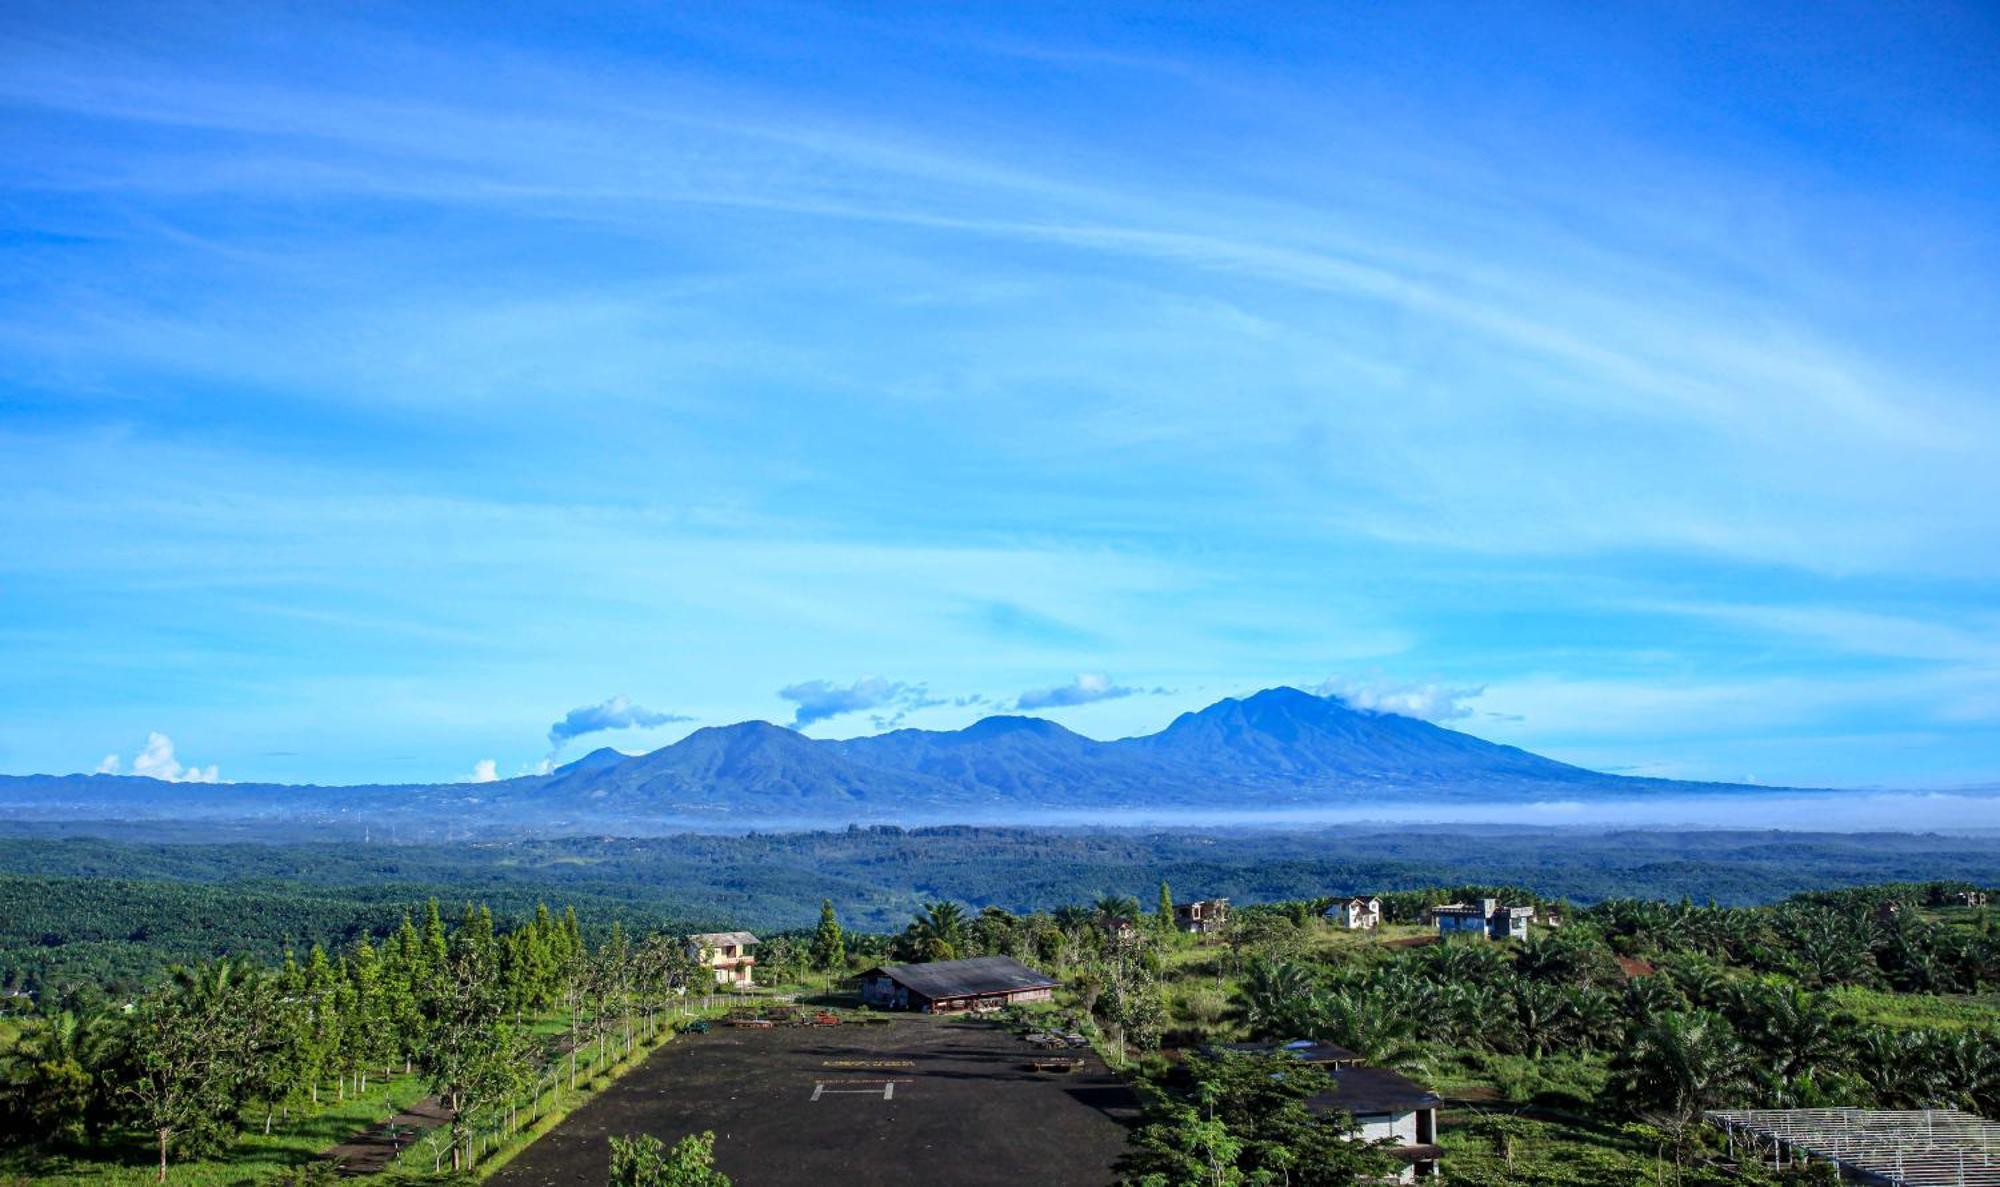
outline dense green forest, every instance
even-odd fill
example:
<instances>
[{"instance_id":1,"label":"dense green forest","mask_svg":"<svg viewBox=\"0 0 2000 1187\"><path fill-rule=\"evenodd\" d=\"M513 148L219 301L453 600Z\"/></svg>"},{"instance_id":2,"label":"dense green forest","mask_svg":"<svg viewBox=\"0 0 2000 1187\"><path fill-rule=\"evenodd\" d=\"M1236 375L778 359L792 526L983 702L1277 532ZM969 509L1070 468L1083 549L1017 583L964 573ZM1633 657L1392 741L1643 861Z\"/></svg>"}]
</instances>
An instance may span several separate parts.
<instances>
[{"instance_id":1,"label":"dense green forest","mask_svg":"<svg viewBox=\"0 0 2000 1187\"><path fill-rule=\"evenodd\" d=\"M403 916L423 910L426 900L450 895L442 888L398 885L330 888L276 882L242 883L137 882L105 879L0 876L0 988L62 993L86 988L128 994L159 978L167 964L227 958L274 962L289 950L344 947L363 937L388 935ZM565 899L605 930L615 922L633 929L678 928L676 915L654 904L580 894ZM539 901L525 888L514 888L482 899L504 917L530 913Z\"/></svg>"},{"instance_id":2,"label":"dense green forest","mask_svg":"<svg viewBox=\"0 0 2000 1187\"><path fill-rule=\"evenodd\" d=\"M0 986L136 983L169 963L237 955L272 961L288 946L340 945L369 930L377 934L428 899L479 899L504 916L521 915L543 900L569 903L599 926L780 929L810 925L821 898L834 898L851 924L864 929L893 928L928 900L944 898L1023 913L1112 893L1140 893L1163 876L1188 893L1249 903L1303 898L1364 887L1385 890L1472 881L1537 887L1542 893L1588 903L1619 896L1757 904L1813 889L1921 878L2000 882L2000 849L1978 838L1915 835L1408 828L1285 833L1064 831L956 827L736 836L697 834L665 839L578 839L444 846L133 843L90 838L0 840Z\"/></svg>"}]
</instances>

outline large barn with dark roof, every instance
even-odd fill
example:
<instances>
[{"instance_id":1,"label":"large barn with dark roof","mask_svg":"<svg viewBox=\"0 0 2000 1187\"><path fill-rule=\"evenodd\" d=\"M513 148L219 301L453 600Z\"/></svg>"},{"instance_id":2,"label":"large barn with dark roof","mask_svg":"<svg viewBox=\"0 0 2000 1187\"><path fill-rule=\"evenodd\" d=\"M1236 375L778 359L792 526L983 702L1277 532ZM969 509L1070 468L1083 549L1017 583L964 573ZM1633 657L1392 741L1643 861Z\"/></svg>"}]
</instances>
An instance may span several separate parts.
<instances>
[{"instance_id":1,"label":"large barn with dark roof","mask_svg":"<svg viewBox=\"0 0 2000 1187\"><path fill-rule=\"evenodd\" d=\"M878 966L860 975L861 997L866 1006L888 1009L912 1009L930 1014L1047 1001L1059 983L1009 957L993 956L960 960Z\"/></svg>"}]
</instances>

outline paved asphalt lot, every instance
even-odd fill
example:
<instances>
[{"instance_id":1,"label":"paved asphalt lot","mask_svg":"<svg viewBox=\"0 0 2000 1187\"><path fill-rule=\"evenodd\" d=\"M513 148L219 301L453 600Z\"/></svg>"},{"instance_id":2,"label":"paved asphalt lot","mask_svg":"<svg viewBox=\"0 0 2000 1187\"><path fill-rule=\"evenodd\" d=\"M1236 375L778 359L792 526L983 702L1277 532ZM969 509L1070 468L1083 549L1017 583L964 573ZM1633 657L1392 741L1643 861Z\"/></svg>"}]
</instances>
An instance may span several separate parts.
<instances>
[{"instance_id":1,"label":"paved asphalt lot","mask_svg":"<svg viewBox=\"0 0 2000 1187\"><path fill-rule=\"evenodd\" d=\"M887 1025L759 1030L727 1028L676 1039L516 1158L489 1181L495 1187L535 1187L606 1182L609 1136L649 1133L670 1144L687 1133L714 1130L718 1165L740 1187L918 1187L1102 1187L1113 1182L1138 1102L1093 1054L1082 1071L1066 1074L1038 1073L1026 1065L1033 1048L993 1023L902 1017Z\"/></svg>"}]
</instances>

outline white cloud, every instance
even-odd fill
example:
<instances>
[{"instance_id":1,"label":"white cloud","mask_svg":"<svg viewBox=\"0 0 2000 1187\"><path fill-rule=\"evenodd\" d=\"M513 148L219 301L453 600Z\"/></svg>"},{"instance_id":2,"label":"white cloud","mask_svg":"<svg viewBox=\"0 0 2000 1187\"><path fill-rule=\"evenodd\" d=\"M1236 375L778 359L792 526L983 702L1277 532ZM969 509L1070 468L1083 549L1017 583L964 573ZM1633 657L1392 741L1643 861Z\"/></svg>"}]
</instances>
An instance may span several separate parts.
<instances>
[{"instance_id":1,"label":"white cloud","mask_svg":"<svg viewBox=\"0 0 2000 1187\"><path fill-rule=\"evenodd\" d=\"M490 783L498 780L496 759L480 759L475 763L472 773L465 781L473 783Z\"/></svg>"},{"instance_id":2,"label":"white cloud","mask_svg":"<svg viewBox=\"0 0 2000 1187\"><path fill-rule=\"evenodd\" d=\"M651 710L633 703L623 696L615 696L597 705L574 708L560 721L550 727L549 738L552 747L559 748L573 738L594 732L632 728L651 728L671 723L691 721L690 717Z\"/></svg>"},{"instance_id":3,"label":"white cloud","mask_svg":"<svg viewBox=\"0 0 2000 1187\"><path fill-rule=\"evenodd\" d=\"M1376 679L1362 680L1335 675L1313 689L1320 695L1337 699L1352 708L1366 712L1392 714L1436 722L1456 720L1471 716L1473 711L1465 702L1483 695L1482 686L1459 687L1430 683L1408 683Z\"/></svg>"},{"instance_id":4,"label":"white cloud","mask_svg":"<svg viewBox=\"0 0 2000 1187\"><path fill-rule=\"evenodd\" d=\"M1130 696L1141 690L1115 684L1107 675L1100 673L1084 673L1076 676L1070 684L1023 692L1016 699L1014 708L1024 710L1067 707Z\"/></svg>"},{"instance_id":5,"label":"white cloud","mask_svg":"<svg viewBox=\"0 0 2000 1187\"><path fill-rule=\"evenodd\" d=\"M801 729L818 721L856 711L892 708L897 712L877 716L873 722L879 730L900 724L907 711L945 704L944 700L931 698L925 685L886 680L880 677L866 677L844 687L825 680L806 681L779 689L778 696L795 704L793 727Z\"/></svg>"},{"instance_id":6,"label":"white cloud","mask_svg":"<svg viewBox=\"0 0 2000 1187\"><path fill-rule=\"evenodd\" d=\"M212 764L206 767L183 765L176 757L173 741L165 734L156 731L149 732L146 745L132 760L130 775L169 782L220 783L218 766ZM120 755L108 753L97 767L95 773L112 775L119 774L121 769Z\"/></svg>"}]
</instances>

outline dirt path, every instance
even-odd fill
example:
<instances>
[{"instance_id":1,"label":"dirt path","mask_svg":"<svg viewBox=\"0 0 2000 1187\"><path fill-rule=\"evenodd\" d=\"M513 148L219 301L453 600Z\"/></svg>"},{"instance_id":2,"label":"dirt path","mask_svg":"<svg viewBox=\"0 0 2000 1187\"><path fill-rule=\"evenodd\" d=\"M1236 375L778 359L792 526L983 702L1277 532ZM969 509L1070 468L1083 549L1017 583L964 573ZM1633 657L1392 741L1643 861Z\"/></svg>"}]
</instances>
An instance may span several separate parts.
<instances>
[{"instance_id":1,"label":"dirt path","mask_svg":"<svg viewBox=\"0 0 2000 1187\"><path fill-rule=\"evenodd\" d=\"M450 1113L436 1097L426 1097L394 1116L389 1122L372 1125L322 1153L321 1158L339 1164L344 1175L363 1175L377 1173L385 1169L401 1150L415 1143L425 1131L450 1121Z\"/></svg>"}]
</instances>

